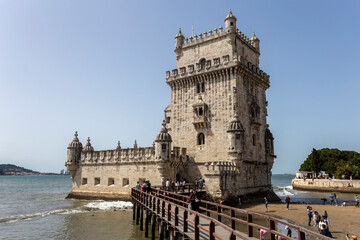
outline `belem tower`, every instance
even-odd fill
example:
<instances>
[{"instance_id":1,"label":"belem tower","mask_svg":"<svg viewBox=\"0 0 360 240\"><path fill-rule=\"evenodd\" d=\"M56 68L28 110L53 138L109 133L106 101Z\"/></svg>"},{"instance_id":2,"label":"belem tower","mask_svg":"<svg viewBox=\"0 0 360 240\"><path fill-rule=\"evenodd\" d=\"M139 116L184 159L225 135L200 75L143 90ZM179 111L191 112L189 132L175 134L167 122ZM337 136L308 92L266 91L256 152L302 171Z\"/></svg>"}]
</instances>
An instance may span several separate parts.
<instances>
[{"instance_id":1,"label":"belem tower","mask_svg":"<svg viewBox=\"0 0 360 240\"><path fill-rule=\"evenodd\" d=\"M171 90L171 102L165 110L165 118L160 132L156 137L152 147L141 148L135 143L133 148L122 149L119 142L114 150L94 151L89 138L85 146L79 141L77 133L72 141L68 146L66 166L72 177L73 185L69 197L82 198L127 199L130 195L130 190L139 181L149 180L154 185L163 185L166 179L184 179L188 182L193 182L197 178L201 177L205 179L207 193L215 199L225 199L262 192L271 192L271 171L274 161L273 138L266 120L267 110L266 90L270 87L269 76L259 68L260 40L253 34L250 39L237 29L236 24L237 19L230 10L225 19L225 28L221 27L185 38L180 29L175 38L176 69L166 72L166 82Z\"/></svg>"}]
</instances>

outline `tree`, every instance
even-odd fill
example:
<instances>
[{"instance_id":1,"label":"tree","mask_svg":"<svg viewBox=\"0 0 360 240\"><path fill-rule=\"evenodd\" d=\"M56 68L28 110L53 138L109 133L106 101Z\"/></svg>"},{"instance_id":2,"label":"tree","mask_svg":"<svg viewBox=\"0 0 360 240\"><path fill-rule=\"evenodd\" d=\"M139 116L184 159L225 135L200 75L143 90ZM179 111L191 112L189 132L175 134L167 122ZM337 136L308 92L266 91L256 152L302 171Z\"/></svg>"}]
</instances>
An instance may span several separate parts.
<instances>
[{"instance_id":1,"label":"tree","mask_svg":"<svg viewBox=\"0 0 360 240\"><path fill-rule=\"evenodd\" d=\"M299 171L312 171L317 172L324 171L329 174L334 175L338 178L340 178L344 175L346 179L351 176L355 179L360 179L360 153L353 151L342 151L338 149L333 149L325 148L318 150L313 148L311 153L300 167Z\"/></svg>"}]
</instances>

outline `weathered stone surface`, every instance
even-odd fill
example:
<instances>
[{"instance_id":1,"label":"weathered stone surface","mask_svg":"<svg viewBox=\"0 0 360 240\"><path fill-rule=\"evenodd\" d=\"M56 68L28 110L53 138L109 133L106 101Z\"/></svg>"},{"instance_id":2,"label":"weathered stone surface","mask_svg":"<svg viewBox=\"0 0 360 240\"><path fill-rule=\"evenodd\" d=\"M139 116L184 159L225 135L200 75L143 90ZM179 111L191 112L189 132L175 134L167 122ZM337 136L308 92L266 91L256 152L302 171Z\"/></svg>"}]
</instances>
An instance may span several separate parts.
<instances>
[{"instance_id":1,"label":"weathered stone surface","mask_svg":"<svg viewBox=\"0 0 360 240\"><path fill-rule=\"evenodd\" d=\"M154 147L146 148L121 149L118 145L117 150L101 151L94 151L89 140L83 151L80 147L81 143L76 140L69 144L67 165L73 176L73 192L121 194L130 192L131 187L135 186L137 181L149 180L154 185L162 185L166 179L185 178L188 182L200 177L205 179L207 192L215 198L228 198L236 196L271 191L271 171L274 159L273 138L266 121L267 111L266 89L270 87L269 76L259 69L260 40L254 35L250 40L236 28L236 19L230 12L225 21L225 29L220 28L185 39L180 30L175 39L176 69L166 72L166 83L171 87L171 103L165 110L165 123L154 143Z\"/></svg>"}]
</instances>

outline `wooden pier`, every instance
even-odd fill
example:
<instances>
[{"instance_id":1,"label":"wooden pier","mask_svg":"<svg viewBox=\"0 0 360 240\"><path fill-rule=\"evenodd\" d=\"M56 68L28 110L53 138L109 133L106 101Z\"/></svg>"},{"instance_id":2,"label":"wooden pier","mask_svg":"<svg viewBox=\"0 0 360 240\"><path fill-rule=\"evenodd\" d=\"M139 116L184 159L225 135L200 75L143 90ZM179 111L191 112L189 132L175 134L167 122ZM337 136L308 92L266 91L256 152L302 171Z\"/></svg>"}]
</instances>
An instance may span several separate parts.
<instances>
[{"instance_id":1,"label":"wooden pier","mask_svg":"<svg viewBox=\"0 0 360 240\"><path fill-rule=\"evenodd\" d=\"M330 238L304 228L270 216L266 215L239 209L207 201L200 201L200 212L193 211L188 208L190 198L186 195L154 188L148 193L133 188L131 194L134 203L133 212L133 218L140 227L144 232L146 238L151 237L151 239L189 239L200 240L198 239L219 240L254 239L259 239L259 230L262 229L268 232L263 237L264 239L275 240L277 236L288 240L296 239L300 240L311 239L319 239L330 240ZM284 229L287 225L292 231L292 239L278 229Z\"/></svg>"}]
</instances>

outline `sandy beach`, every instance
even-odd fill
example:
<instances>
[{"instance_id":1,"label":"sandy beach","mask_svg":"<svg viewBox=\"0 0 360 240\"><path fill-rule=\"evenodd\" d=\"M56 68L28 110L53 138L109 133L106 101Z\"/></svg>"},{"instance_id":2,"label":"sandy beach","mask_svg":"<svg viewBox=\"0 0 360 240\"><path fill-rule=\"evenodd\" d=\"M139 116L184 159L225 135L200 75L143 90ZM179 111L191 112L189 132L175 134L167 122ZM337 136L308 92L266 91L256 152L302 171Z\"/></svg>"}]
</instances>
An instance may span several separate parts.
<instances>
[{"instance_id":1,"label":"sandy beach","mask_svg":"<svg viewBox=\"0 0 360 240\"><path fill-rule=\"evenodd\" d=\"M334 238L341 239L345 239L346 233L355 235L359 237L360 235L360 209L353 206L342 207L338 206L322 205L311 205L315 211L318 211L321 215L325 209L329 216L330 221L329 226L331 232ZM283 203L276 203L272 204L270 203L268 207L269 211L267 214L282 219L286 219L293 223L306 228L316 231L316 227L310 226L307 225L308 221L307 210L306 211L307 204L290 204L290 210L286 210L286 205ZM263 204L257 204L259 205L247 206L249 207L244 206L244 209L255 212L261 213L265 213L265 208Z\"/></svg>"}]
</instances>

